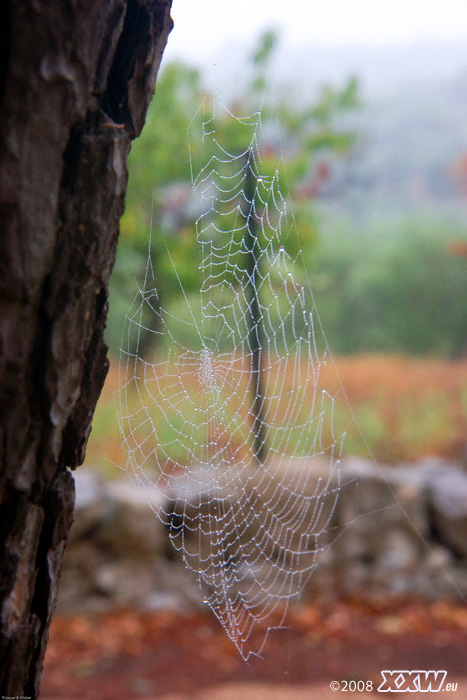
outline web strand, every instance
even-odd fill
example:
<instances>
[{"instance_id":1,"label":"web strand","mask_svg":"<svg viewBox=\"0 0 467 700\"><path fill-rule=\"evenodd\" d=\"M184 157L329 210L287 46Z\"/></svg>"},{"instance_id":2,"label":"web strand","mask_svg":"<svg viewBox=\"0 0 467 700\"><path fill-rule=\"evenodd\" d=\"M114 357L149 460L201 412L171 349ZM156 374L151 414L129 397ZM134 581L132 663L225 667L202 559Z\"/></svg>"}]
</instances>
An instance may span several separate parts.
<instances>
[{"instance_id":1,"label":"web strand","mask_svg":"<svg viewBox=\"0 0 467 700\"><path fill-rule=\"evenodd\" d=\"M167 252L179 289L178 302L161 309L154 279L158 264L149 257L145 279L128 314L120 358L121 386L116 398L122 438L128 454L126 471L145 491L156 515L168 526L171 543L200 582L204 598L244 658L263 649L269 626L283 620L290 602L297 599L316 565L317 552L329 544L329 527L339 490L337 474L344 436L335 432L334 399L320 384L320 369L326 361L325 343L321 342L314 321L313 301L306 284L300 281L300 260L289 251L296 250L297 231L287 209L280 182L280 160L264 169L261 155L269 143L259 113L238 118L218 100L205 102L201 133L190 132L190 144L203 144L207 151L206 164L198 172L191 161L193 197L197 207L196 232L200 283L198 293L186 292L174 253ZM143 333L154 334L154 358L149 361L139 355L140 338ZM230 125L238 131L239 152L231 152L220 138ZM144 321L148 314L157 314L156 330Z\"/></svg>"}]
</instances>

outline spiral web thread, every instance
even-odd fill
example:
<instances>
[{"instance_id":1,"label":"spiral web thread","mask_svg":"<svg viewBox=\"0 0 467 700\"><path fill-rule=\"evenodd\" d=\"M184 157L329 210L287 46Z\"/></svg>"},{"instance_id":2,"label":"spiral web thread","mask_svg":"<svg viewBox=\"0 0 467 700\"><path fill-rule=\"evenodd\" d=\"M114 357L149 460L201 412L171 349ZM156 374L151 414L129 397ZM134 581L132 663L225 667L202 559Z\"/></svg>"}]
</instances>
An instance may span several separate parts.
<instances>
[{"instance_id":1,"label":"spiral web thread","mask_svg":"<svg viewBox=\"0 0 467 700\"><path fill-rule=\"evenodd\" d=\"M186 293L177 272L175 252L168 251L180 289L178 306L161 310L155 282L157 276L149 253L145 278L127 315L120 362L121 388L116 396L120 430L128 455L126 470L144 491L156 515L168 526L170 541L198 580L207 603L244 659L262 652L270 628L282 625L289 604L298 597L316 565L317 554L331 543L332 535L329 525L339 491L338 466L344 435L334 434L334 399L320 383L320 372L328 353L318 351L319 326L315 327L312 297L306 285L300 282L300 251L295 224L288 212L279 181L279 163L265 174L261 156L275 130L263 128L260 112L243 118L233 115L219 100L202 105L210 113L202 121L202 133L189 133L191 147L207 147L209 156L205 167L193 175L193 198L201 212L195 224L200 268L202 283L198 294ZM252 273L245 244L255 222L255 258L254 277L262 337L257 374L252 376ZM231 121L243 135L244 149L230 154L218 140L218 120ZM143 331L155 333L163 347L155 362L138 357L139 338ZM158 315L158 324L147 324L148 313ZM262 424L256 440L252 438L254 422ZM262 391L253 401L252 386Z\"/></svg>"}]
</instances>

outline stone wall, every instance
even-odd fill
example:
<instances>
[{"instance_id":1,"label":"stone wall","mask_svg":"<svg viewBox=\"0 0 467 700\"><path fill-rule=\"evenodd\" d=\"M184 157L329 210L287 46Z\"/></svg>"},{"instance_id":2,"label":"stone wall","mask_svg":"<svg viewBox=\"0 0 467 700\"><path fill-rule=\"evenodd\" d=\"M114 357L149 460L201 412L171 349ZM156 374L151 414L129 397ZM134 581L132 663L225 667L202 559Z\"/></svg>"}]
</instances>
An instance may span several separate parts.
<instances>
[{"instance_id":1,"label":"stone wall","mask_svg":"<svg viewBox=\"0 0 467 700\"><path fill-rule=\"evenodd\" d=\"M416 464L387 467L357 458L343 460L340 469L332 477L331 488L340 487L336 507L328 515L327 538L320 541L323 547L305 593L312 596L340 596L358 592L370 596L382 596L416 594L431 598L440 597L461 598L467 596L467 473L460 465L440 459L427 459ZM169 542L168 529L157 517L149 505L146 495L128 480L105 483L95 472L82 468L76 472L77 504L70 542L64 560L58 606L58 613L71 613L128 606L144 608L186 607L201 604L203 597L193 574L186 571L180 557ZM203 495L194 493L187 507L198 508ZM320 475L319 467L314 476L316 485ZM315 488L312 481L307 488Z\"/></svg>"}]
</instances>

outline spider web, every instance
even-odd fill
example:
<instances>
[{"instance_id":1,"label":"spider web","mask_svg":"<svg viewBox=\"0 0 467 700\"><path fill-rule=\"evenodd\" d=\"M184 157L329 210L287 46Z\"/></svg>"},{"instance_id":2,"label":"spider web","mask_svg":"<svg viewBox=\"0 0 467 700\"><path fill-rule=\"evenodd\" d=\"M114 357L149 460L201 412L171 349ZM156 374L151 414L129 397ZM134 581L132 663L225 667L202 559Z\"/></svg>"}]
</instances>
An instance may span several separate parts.
<instances>
[{"instance_id":1,"label":"spider web","mask_svg":"<svg viewBox=\"0 0 467 700\"><path fill-rule=\"evenodd\" d=\"M244 117L234 116L219 99L207 100L189 131L190 148L206 148L205 165L196 173L192 157L193 200L197 209L196 235L199 258L191 263L199 271L199 290L187 292L177 268L176 244L167 254L178 286L178 302L162 309L157 288L157 266L149 251L145 277L126 318L120 361L121 387L116 396L119 426L128 457L125 471L143 488L156 515L167 525L171 542L198 580L206 601L243 657L261 653L270 628L281 625L291 601L296 600L314 569L318 553L333 540L329 525L339 492L338 480L339 460L345 435L334 432L334 397L322 386L320 374L328 355L304 272L295 223L287 208L280 179L281 159L271 166L271 143L277 136L272 122L265 127L260 112ZM150 362L139 354L142 334L152 332L159 348ZM241 147L231 153L219 139L229 125L235 127ZM157 316L157 324L147 324L148 314Z\"/></svg>"}]
</instances>

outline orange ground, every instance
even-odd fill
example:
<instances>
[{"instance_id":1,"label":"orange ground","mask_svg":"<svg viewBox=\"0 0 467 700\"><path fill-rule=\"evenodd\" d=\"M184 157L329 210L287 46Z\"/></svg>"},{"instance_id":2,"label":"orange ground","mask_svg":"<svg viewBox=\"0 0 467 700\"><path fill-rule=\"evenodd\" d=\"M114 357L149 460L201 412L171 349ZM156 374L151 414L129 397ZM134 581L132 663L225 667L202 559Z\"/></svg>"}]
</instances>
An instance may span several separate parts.
<instances>
[{"instance_id":1,"label":"orange ground","mask_svg":"<svg viewBox=\"0 0 467 700\"><path fill-rule=\"evenodd\" d=\"M356 599L328 606L305 605L291 615L290 627L271 634L262 659L256 658L245 664L215 619L210 614L146 613L125 612L91 618L59 618L53 623L46 660L46 669L41 695L41 700L113 700L117 699L200 700L316 700L343 697L330 689L330 681L370 681L373 685L373 693L353 692L349 697L414 697L408 693L379 695L375 690L381 682L381 671L385 669L420 670L447 670L446 682L457 682L459 687L447 697L464 700L467 694L467 607L440 602L429 605L409 600L390 605L372 605Z\"/></svg>"},{"instance_id":2,"label":"orange ground","mask_svg":"<svg viewBox=\"0 0 467 700\"><path fill-rule=\"evenodd\" d=\"M435 359L418 359L395 356L360 355L328 361L320 370L319 388L324 387L335 399L334 419L338 433L347 431L344 450L347 454L368 455L367 447L378 461L392 463L417 460L422 457L433 455L453 458L464 462L467 457L467 359L451 362ZM93 466L106 466L111 473L115 471L111 463L123 466L127 460L118 433L113 394L118 388L118 367L114 362L97 409L87 455L87 463Z\"/></svg>"},{"instance_id":3,"label":"orange ground","mask_svg":"<svg viewBox=\"0 0 467 700\"><path fill-rule=\"evenodd\" d=\"M463 700L467 697L467 607L440 602L430 604L414 601L376 605L355 599L326 606L307 603L291 615L289 628L271 634L263 658L244 663L213 616L205 613L140 613L129 611L91 618L57 618L52 625L41 700L113 700L117 699L200 700L326 700L343 696L329 688L331 680L362 680L380 683L382 669L446 669L448 681L459 683L457 691L442 696ZM416 360L402 357L361 356L335 360L337 371L364 436L376 457L382 461L414 460L425 455L442 455L465 461L467 453L467 361ZM117 370L113 368L104 391L88 453L88 464L103 462L103 455L118 464L126 462L119 443L112 405L112 390L118 389ZM320 381L336 398L336 420L350 421L343 392L331 362L323 367ZM413 693L385 694L356 692L349 697L414 697ZM363 448L360 435L357 431L346 440L349 453Z\"/></svg>"}]
</instances>

